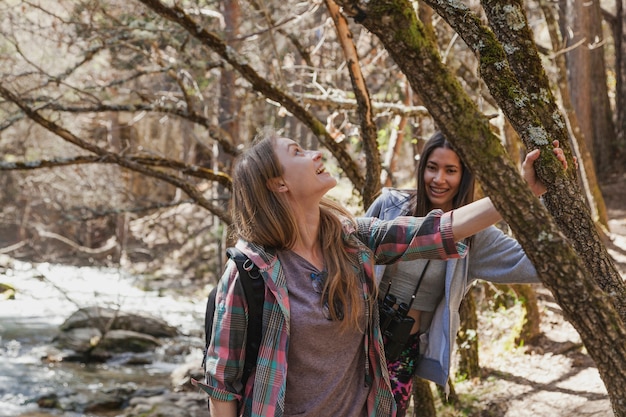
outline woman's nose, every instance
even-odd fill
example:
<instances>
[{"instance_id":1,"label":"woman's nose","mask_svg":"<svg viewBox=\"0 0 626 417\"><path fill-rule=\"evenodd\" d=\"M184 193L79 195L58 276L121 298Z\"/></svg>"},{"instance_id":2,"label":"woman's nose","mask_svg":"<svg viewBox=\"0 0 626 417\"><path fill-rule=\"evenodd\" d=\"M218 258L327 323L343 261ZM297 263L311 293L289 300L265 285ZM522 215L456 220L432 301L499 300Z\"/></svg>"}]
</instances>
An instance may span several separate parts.
<instances>
[{"instance_id":1,"label":"woman's nose","mask_svg":"<svg viewBox=\"0 0 626 417\"><path fill-rule=\"evenodd\" d=\"M322 152L317 150L315 151L309 151L312 152L312 159L314 160L318 160L322 158Z\"/></svg>"}]
</instances>

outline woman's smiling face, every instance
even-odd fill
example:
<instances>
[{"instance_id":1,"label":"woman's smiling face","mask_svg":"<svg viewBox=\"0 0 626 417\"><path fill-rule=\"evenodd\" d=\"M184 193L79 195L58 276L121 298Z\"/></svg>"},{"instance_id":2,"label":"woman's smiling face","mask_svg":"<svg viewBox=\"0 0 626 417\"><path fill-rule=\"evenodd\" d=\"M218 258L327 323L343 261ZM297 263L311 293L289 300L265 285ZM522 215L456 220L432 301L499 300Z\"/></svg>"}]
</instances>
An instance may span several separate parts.
<instances>
[{"instance_id":1,"label":"woman's smiling face","mask_svg":"<svg viewBox=\"0 0 626 417\"><path fill-rule=\"evenodd\" d=\"M275 152L283 170L282 181L294 197L306 197L317 196L322 197L337 184L337 180L328 173L325 169L321 151L305 150L297 143L291 139L281 137L276 140L275 147Z\"/></svg>"},{"instance_id":2,"label":"woman's smiling face","mask_svg":"<svg viewBox=\"0 0 626 417\"><path fill-rule=\"evenodd\" d=\"M431 208L439 208L445 211L450 211L453 207L453 199L458 193L462 177L462 167L460 159L456 153L450 149L441 147L433 150L428 159L424 172L425 190L431 204Z\"/></svg>"}]
</instances>

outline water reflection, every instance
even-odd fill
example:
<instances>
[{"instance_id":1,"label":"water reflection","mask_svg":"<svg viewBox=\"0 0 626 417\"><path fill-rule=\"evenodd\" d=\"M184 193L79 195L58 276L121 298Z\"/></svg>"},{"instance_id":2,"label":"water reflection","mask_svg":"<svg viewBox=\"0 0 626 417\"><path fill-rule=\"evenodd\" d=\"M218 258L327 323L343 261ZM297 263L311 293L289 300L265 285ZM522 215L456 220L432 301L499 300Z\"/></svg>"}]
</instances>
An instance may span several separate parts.
<instances>
[{"instance_id":1,"label":"water reflection","mask_svg":"<svg viewBox=\"0 0 626 417\"><path fill-rule=\"evenodd\" d=\"M121 309L128 312L150 314L178 327L183 334L190 335L188 344L199 345L204 316L204 305L202 301L160 295L155 291L143 291L136 287L137 279L113 269L81 268L48 264L35 265L13 261L13 267L0 277L0 282L13 286L16 290L15 300L0 300L0 417L16 416L39 408L33 401L47 394L59 394L65 398L78 398L95 391L103 391L126 386L130 388L149 388L167 385L170 373L182 359L165 351L167 346L160 348L159 360L148 365L128 367L123 365L123 361L104 364L83 365L76 363L45 363L40 360L46 354L46 347L57 332L57 328L68 316L79 308L95 305ZM83 415L65 413L67 417Z\"/></svg>"}]
</instances>

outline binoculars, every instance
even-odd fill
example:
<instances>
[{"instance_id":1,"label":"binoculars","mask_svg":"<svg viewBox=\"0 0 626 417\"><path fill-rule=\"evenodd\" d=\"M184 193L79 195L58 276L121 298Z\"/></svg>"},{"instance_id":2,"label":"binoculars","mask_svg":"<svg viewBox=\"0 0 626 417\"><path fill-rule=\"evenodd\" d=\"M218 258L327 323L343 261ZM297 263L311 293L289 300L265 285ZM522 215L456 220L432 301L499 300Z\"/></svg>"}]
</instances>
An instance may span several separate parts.
<instances>
[{"instance_id":1,"label":"binoculars","mask_svg":"<svg viewBox=\"0 0 626 417\"><path fill-rule=\"evenodd\" d=\"M410 333L415 321L412 317L406 317L410 307L405 303L401 303L395 308L397 300L395 295L387 294L383 300L379 300L380 327L383 337L386 360L391 361L395 361L402 351L410 335Z\"/></svg>"}]
</instances>

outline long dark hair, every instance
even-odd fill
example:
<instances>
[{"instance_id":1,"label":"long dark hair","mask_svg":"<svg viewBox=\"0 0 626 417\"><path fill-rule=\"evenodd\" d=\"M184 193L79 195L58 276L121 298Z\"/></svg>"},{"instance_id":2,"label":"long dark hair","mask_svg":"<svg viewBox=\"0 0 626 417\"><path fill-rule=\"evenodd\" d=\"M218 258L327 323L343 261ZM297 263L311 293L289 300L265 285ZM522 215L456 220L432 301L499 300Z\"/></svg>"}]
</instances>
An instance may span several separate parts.
<instances>
[{"instance_id":1,"label":"long dark hair","mask_svg":"<svg viewBox=\"0 0 626 417\"><path fill-rule=\"evenodd\" d=\"M420 156L419 162L416 169L417 183L416 192L411 202L411 213L413 216L422 217L433 209L432 205L426 193L426 185L424 179L424 174L428 160L433 151L438 148L445 148L457 152L441 132L437 131L427 141ZM453 209L457 208L472 202L474 199L474 190L475 180L474 176L464 163L461 160L461 181L458 192L454 197L452 203Z\"/></svg>"}]
</instances>

